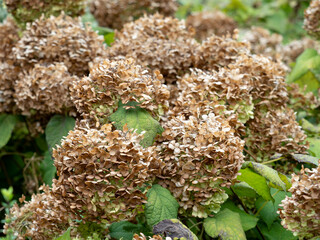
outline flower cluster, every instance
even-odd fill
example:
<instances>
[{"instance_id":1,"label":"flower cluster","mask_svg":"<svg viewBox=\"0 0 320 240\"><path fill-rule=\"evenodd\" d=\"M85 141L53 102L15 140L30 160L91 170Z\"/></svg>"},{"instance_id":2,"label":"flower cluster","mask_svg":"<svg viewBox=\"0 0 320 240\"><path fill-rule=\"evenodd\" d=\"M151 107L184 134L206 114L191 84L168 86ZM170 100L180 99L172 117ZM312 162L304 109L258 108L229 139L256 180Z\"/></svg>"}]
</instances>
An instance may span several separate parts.
<instances>
[{"instance_id":1,"label":"flower cluster","mask_svg":"<svg viewBox=\"0 0 320 240\"><path fill-rule=\"evenodd\" d=\"M166 16L170 16L174 14L177 9L178 5L177 0L120 0L116 1L112 0L93 0L90 4L90 8L91 12L97 20L100 26L109 27L115 29L121 29L125 23L132 21L142 16L146 13L154 13L158 12Z\"/></svg>"},{"instance_id":2,"label":"flower cluster","mask_svg":"<svg viewBox=\"0 0 320 240\"><path fill-rule=\"evenodd\" d=\"M109 117L118 107L119 101L125 104L131 101L139 103L139 106L149 111L155 116L160 115L160 112L168 110L168 101L170 93L166 86L161 83L162 77L159 71L155 71L153 75L150 75L147 70L136 64L132 58L123 60L113 61L106 60L102 63L97 65L91 69L89 76L83 78L73 85L71 90L73 100L77 108L78 112L82 113L83 117L103 124L107 122Z\"/></svg>"},{"instance_id":3,"label":"flower cluster","mask_svg":"<svg viewBox=\"0 0 320 240\"><path fill-rule=\"evenodd\" d=\"M45 0L47 1L39 0L4 0L8 10L14 17L16 21L20 24L24 25L28 22L32 22L38 18L42 15L44 15L47 17L53 15L57 16L63 11L68 15L75 17L80 15L84 13L85 4L85 0Z\"/></svg>"},{"instance_id":4,"label":"flower cluster","mask_svg":"<svg viewBox=\"0 0 320 240\"><path fill-rule=\"evenodd\" d=\"M134 22L127 23L120 32L116 32L114 44L109 48L107 50L109 58L130 57L134 58L139 65L150 68L152 71L158 69L168 82L169 81L176 78L176 75L183 75L193 63L196 49L198 44L193 37L193 32L188 30L183 21L170 17L166 18L158 14L150 16L145 16Z\"/></svg>"},{"instance_id":5,"label":"flower cluster","mask_svg":"<svg viewBox=\"0 0 320 240\"><path fill-rule=\"evenodd\" d=\"M289 230L293 232L295 236L297 236L302 239L315 239L320 237L320 211L319 213L320 205L319 199L320 197L320 187L319 183L320 179L320 167L311 170L309 169L302 169L300 174L293 174L291 182L292 182L292 186L289 191L293 194L291 197L286 197L282 202L283 210L280 210L280 216L282 220L282 225Z\"/></svg>"},{"instance_id":6,"label":"flower cluster","mask_svg":"<svg viewBox=\"0 0 320 240\"><path fill-rule=\"evenodd\" d=\"M304 27L305 29L309 34L317 39L320 39L320 24L319 20L320 16L320 1L318 0L315 0L311 1L310 5L305 11Z\"/></svg>"},{"instance_id":7,"label":"flower cluster","mask_svg":"<svg viewBox=\"0 0 320 240\"><path fill-rule=\"evenodd\" d=\"M237 26L236 22L231 18L226 15L220 11L205 11L201 12L194 13L189 16L186 21L186 25L194 28L196 32L195 38L202 41L213 35L221 36L233 33Z\"/></svg>"},{"instance_id":8,"label":"flower cluster","mask_svg":"<svg viewBox=\"0 0 320 240\"><path fill-rule=\"evenodd\" d=\"M53 155L55 159L55 164L59 178L53 182L52 192L57 199L61 198L61 205L69 211L73 219L81 219L96 222L106 221L111 222L132 218L138 213L143 211L143 205L146 201L146 192L151 186L159 168L160 163L154 156L155 154L154 147L144 149L139 143L143 135L139 135L126 129L122 131L117 130L113 131L110 124L103 125L100 129L91 129L85 124L80 124L75 130L71 131L61 145L54 150Z\"/></svg>"}]
</instances>

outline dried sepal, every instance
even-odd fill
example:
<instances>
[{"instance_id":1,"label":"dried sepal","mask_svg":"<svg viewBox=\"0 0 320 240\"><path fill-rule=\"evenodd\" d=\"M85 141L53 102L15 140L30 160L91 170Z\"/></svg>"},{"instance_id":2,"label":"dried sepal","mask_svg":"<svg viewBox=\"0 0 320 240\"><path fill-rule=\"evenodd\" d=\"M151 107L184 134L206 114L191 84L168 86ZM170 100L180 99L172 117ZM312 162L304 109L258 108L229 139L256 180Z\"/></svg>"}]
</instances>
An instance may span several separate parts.
<instances>
[{"instance_id":1,"label":"dried sepal","mask_svg":"<svg viewBox=\"0 0 320 240\"><path fill-rule=\"evenodd\" d=\"M304 22L304 28L308 33L309 34L317 39L319 39L320 37L320 20L319 22L320 16L320 1L318 0L313 0L312 2L311 0L309 7L305 10L304 17L305 17Z\"/></svg>"}]
</instances>

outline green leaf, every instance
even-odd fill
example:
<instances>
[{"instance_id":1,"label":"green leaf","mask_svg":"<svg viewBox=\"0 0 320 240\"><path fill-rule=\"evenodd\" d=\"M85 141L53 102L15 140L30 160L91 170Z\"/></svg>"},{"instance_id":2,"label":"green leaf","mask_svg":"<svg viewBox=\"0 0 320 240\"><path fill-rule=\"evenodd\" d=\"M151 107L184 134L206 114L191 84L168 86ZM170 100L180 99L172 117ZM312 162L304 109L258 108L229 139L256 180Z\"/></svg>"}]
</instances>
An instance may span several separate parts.
<instances>
[{"instance_id":1,"label":"green leaf","mask_svg":"<svg viewBox=\"0 0 320 240\"><path fill-rule=\"evenodd\" d=\"M259 219L254 216L253 216L238 208L231 200L227 200L221 207L221 211L225 209L228 209L239 214L242 226L244 231L246 231L255 227L256 226Z\"/></svg>"},{"instance_id":2,"label":"green leaf","mask_svg":"<svg viewBox=\"0 0 320 240\"><path fill-rule=\"evenodd\" d=\"M127 221L122 221L120 222L112 223L109 228L109 234L113 239L132 240L135 233L140 234L141 232L145 233L146 231L145 227L143 225L139 224L134 224Z\"/></svg>"},{"instance_id":3,"label":"green leaf","mask_svg":"<svg viewBox=\"0 0 320 240\"><path fill-rule=\"evenodd\" d=\"M284 12L282 11L276 11L278 12L273 12L273 14L267 17L266 22L267 27L270 29L282 34L284 34L286 31L288 23L288 18Z\"/></svg>"},{"instance_id":4,"label":"green leaf","mask_svg":"<svg viewBox=\"0 0 320 240\"><path fill-rule=\"evenodd\" d=\"M267 224L268 228L270 228L274 221L276 221L279 217L279 216L277 212L279 207L279 205L283 199L287 196L291 196L291 193L287 193L283 191L280 191L277 189L272 188L271 191L275 200L274 202L270 201L266 202L265 200L261 198L257 199L256 203L256 208L258 209L262 208L262 209L259 214L262 220Z\"/></svg>"},{"instance_id":5,"label":"green leaf","mask_svg":"<svg viewBox=\"0 0 320 240\"><path fill-rule=\"evenodd\" d=\"M295 237L292 232L291 232L283 227L279 222L274 222L269 229L265 224L259 224L259 227L263 235L266 240L295 240L299 238L297 237Z\"/></svg>"},{"instance_id":6,"label":"green leaf","mask_svg":"<svg viewBox=\"0 0 320 240\"><path fill-rule=\"evenodd\" d=\"M246 169L240 169L239 173L241 173L241 175L238 175L237 179L241 181L245 182L250 186L261 196L266 200L268 201L273 199L270 193L270 190L267 183L266 179L260 175L254 172L250 169L248 168L244 168Z\"/></svg>"},{"instance_id":7,"label":"green leaf","mask_svg":"<svg viewBox=\"0 0 320 240\"><path fill-rule=\"evenodd\" d=\"M144 109L140 108L136 102L130 102L124 105L120 101L119 105L118 110L110 116L110 121L112 121L114 126L119 130L122 130L126 123L129 129L136 129L137 133L141 133L145 130L144 139L140 143L143 147L147 147L152 145L155 137L163 132L163 128L161 126L159 122L152 118L152 116ZM126 105L131 107L129 109L125 109Z\"/></svg>"},{"instance_id":8,"label":"green leaf","mask_svg":"<svg viewBox=\"0 0 320 240\"><path fill-rule=\"evenodd\" d=\"M47 125L45 130L46 140L49 146L49 150L52 151L52 147L53 148L58 144L59 146L61 139L65 136L67 136L68 132L74 128L75 124L75 119L68 116L56 115L52 117Z\"/></svg>"},{"instance_id":9,"label":"green leaf","mask_svg":"<svg viewBox=\"0 0 320 240\"><path fill-rule=\"evenodd\" d=\"M244 197L255 198L257 195L256 191L245 182L239 182L241 183L236 183L233 187L232 185L232 190L240 197Z\"/></svg>"},{"instance_id":10,"label":"green leaf","mask_svg":"<svg viewBox=\"0 0 320 240\"><path fill-rule=\"evenodd\" d=\"M315 138L310 137L308 138L307 139L307 140L310 144L309 150L315 157L319 159L320 157L320 138L313 137Z\"/></svg>"},{"instance_id":11,"label":"green leaf","mask_svg":"<svg viewBox=\"0 0 320 240\"><path fill-rule=\"evenodd\" d=\"M304 130L310 132L310 133L319 134L320 132L320 126L318 125L314 125L307 120L303 118L302 120L301 118L301 125Z\"/></svg>"},{"instance_id":12,"label":"green leaf","mask_svg":"<svg viewBox=\"0 0 320 240\"><path fill-rule=\"evenodd\" d=\"M40 166L40 170L42 174L43 182L50 186L52 185L52 179L54 179L56 174L56 167L54 166L54 162L52 156L51 158L51 153L48 151L46 151L44 156L44 160L42 162Z\"/></svg>"},{"instance_id":13,"label":"green leaf","mask_svg":"<svg viewBox=\"0 0 320 240\"><path fill-rule=\"evenodd\" d=\"M295 160L301 163L307 163L317 166L319 166L319 157L314 157L309 155L299 154L291 154L291 157ZM315 146L312 146L312 148L315 148Z\"/></svg>"},{"instance_id":14,"label":"green leaf","mask_svg":"<svg viewBox=\"0 0 320 240\"><path fill-rule=\"evenodd\" d=\"M272 183L280 189L286 191L286 185L281 179L277 171L265 165L259 163L253 162L245 162L243 165L243 167L248 167L251 169L255 172L266 178L266 179Z\"/></svg>"},{"instance_id":15,"label":"green leaf","mask_svg":"<svg viewBox=\"0 0 320 240\"><path fill-rule=\"evenodd\" d=\"M7 144L11 136L13 130L17 121L18 121L18 117L14 115L5 114L1 114L0 117L0 148L1 148Z\"/></svg>"},{"instance_id":16,"label":"green leaf","mask_svg":"<svg viewBox=\"0 0 320 240\"><path fill-rule=\"evenodd\" d=\"M68 228L67 231L64 232L63 235L62 235L55 239L56 240L71 240L71 238L70 234L71 228Z\"/></svg>"},{"instance_id":17,"label":"green leaf","mask_svg":"<svg viewBox=\"0 0 320 240\"><path fill-rule=\"evenodd\" d=\"M115 33L113 32L109 33L108 33L104 35L104 39L105 43L109 46L112 46L110 45L114 42L115 38Z\"/></svg>"},{"instance_id":18,"label":"green leaf","mask_svg":"<svg viewBox=\"0 0 320 240\"><path fill-rule=\"evenodd\" d=\"M214 218L206 218L204 221L204 228L207 234L211 237L216 238L214 237L219 237L223 240L241 240L246 239L246 237L244 231L242 227L240 218L239 213L236 213L228 209L224 209L224 210L219 212Z\"/></svg>"},{"instance_id":19,"label":"green leaf","mask_svg":"<svg viewBox=\"0 0 320 240\"><path fill-rule=\"evenodd\" d=\"M188 228L177 219L167 219L160 222L153 227L153 234L161 234L171 238L172 239L181 239L194 240L198 240L197 236Z\"/></svg>"},{"instance_id":20,"label":"green leaf","mask_svg":"<svg viewBox=\"0 0 320 240\"><path fill-rule=\"evenodd\" d=\"M11 186L7 189L3 188L1 189L1 193L6 202L10 202L12 199L14 195L13 194L13 187Z\"/></svg>"},{"instance_id":21,"label":"green leaf","mask_svg":"<svg viewBox=\"0 0 320 240\"><path fill-rule=\"evenodd\" d=\"M164 188L157 184L152 186L152 188L148 191L147 195L148 199L145 210L145 214L147 222L149 226L153 226L163 220L168 219L173 219L177 218L179 205L175 198L171 195L170 191Z\"/></svg>"}]
</instances>

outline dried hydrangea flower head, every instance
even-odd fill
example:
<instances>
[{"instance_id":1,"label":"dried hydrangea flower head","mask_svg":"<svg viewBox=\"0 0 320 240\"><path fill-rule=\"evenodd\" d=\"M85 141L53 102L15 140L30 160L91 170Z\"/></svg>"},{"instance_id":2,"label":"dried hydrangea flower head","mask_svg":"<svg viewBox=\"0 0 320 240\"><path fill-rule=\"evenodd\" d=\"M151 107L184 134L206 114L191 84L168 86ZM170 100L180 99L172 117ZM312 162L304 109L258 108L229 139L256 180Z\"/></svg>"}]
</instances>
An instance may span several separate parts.
<instances>
[{"instance_id":1,"label":"dried hydrangea flower head","mask_svg":"<svg viewBox=\"0 0 320 240\"><path fill-rule=\"evenodd\" d=\"M12 18L8 17L5 21L4 23L0 24L0 62L7 61L12 58L12 49L16 43L19 39L19 35L17 26Z\"/></svg>"},{"instance_id":2,"label":"dried hydrangea flower head","mask_svg":"<svg viewBox=\"0 0 320 240\"><path fill-rule=\"evenodd\" d=\"M74 17L84 14L85 0L45 0L47 1L39 0L4 0L5 3L9 12L13 15L15 19L19 24L24 25L28 22L31 22L39 18L43 14L47 17L52 15L57 16L63 11L68 15Z\"/></svg>"},{"instance_id":3,"label":"dried hydrangea flower head","mask_svg":"<svg viewBox=\"0 0 320 240\"><path fill-rule=\"evenodd\" d=\"M158 14L150 16L145 16L134 22L127 23L121 31L115 33L115 41L111 47L107 49L108 55L111 58L116 58L121 56L134 58L141 66L150 68L152 71L158 69L165 78L176 78L176 75L183 75L193 63L194 54L198 44L193 37L193 32L187 29L184 22L172 17L165 17Z\"/></svg>"},{"instance_id":4,"label":"dried hydrangea flower head","mask_svg":"<svg viewBox=\"0 0 320 240\"><path fill-rule=\"evenodd\" d=\"M29 202L25 202L23 206L19 207L17 203L10 209L10 214L6 216L7 221L4 227L5 234L9 232L13 231L13 235L19 240L23 240L27 238L43 240L49 239L53 239L61 234L70 226L68 221L69 217L67 212L62 210L58 205L58 203L54 197L51 193L48 186L44 186L39 189L44 189L44 192L39 194L34 194Z\"/></svg>"},{"instance_id":5,"label":"dried hydrangea flower head","mask_svg":"<svg viewBox=\"0 0 320 240\"><path fill-rule=\"evenodd\" d=\"M100 26L108 27L115 29L121 29L125 23L131 22L147 13L154 13L158 12L166 16L173 16L178 7L178 3L177 0L116 0L93 0L90 4L90 10L97 20Z\"/></svg>"},{"instance_id":6,"label":"dried hydrangea flower head","mask_svg":"<svg viewBox=\"0 0 320 240\"><path fill-rule=\"evenodd\" d=\"M160 184L170 190L179 203L182 211L186 211L196 217L206 218L211 212L218 212L222 203L226 200L227 195L221 187L229 187L235 180L243 162L243 152L244 142L240 138L236 136L235 131L230 125L228 119L213 113L199 117L190 116L187 120L183 115L178 116L163 124L165 130L162 136L161 143L156 147L159 153L159 157L165 164L160 175L158 176Z\"/></svg>"},{"instance_id":7,"label":"dried hydrangea flower head","mask_svg":"<svg viewBox=\"0 0 320 240\"><path fill-rule=\"evenodd\" d=\"M304 24L304 28L308 33L309 34L317 39L320 39L320 1L318 0L313 0L312 2L311 0L310 6L305 10L304 17L305 15Z\"/></svg>"},{"instance_id":8,"label":"dried hydrangea flower head","mask_svg":"<svg viewBox=\"0 0 320 240\"><path fill-rule=\"evenodd\" d=\"M95 65L91 70L89 76L83 78L71 87L71 92L73 100L78 110L83 116L85 118L94 120L103 124L108 122L108 118L118 107L120 100L124 105L131 101L139 103L139 107L146 109L155 116L159 115L161 111L165 111L168 107L168 101L170 93L165 85L161 83L162 75L156 70L153 75L149 75L149 72L137 64L131 57L130 59L120 60L105 60L103 63Z\"/></svg>"},{"instance_id":9,"label":"dried hydrangea flower head","mask_svg":"<svg viewBox=\"0 0 320 240\"><path fill-rule=\"evenodd\" d=\"M251 159L258 161L266 161L270 160L270 157L276 153L280 153L284 154L291 153L305 153L308 147L309 146L305 143L306 135L296 120L295 114L293 110L287 107L277 108L279 109L270 110L257 107L254 112L255 118L248 122L247 130L246 145L248 150L255 155L256 159Z\"/></svg>"},{"instance_id":10,"label":"dried hydrangea flower head","mask_svg":"<svg viewBox=\"0 0 320 240\"><path fill-rule=\"evenodd\" d=\"M19 68L7 62L1 62L0 60L0 113L5 113L3 112L11 113L17 111L14 101L14 82L18 79L19 69Z\"/></svg>"},{"instance_id":11,"label":"dried hydrangea flower head","mask_svg":"<svg viewBox=\"0 0 320 240\"><path fill-rule=\"evenodd\" d=\"M154 156L155 152L152 147L144 149L139 143L143 136L135 133L124 128L124 131L112 130L112 125L108 124L102 126L101 129L91 129L85 124L80 124L61 142L63 143L52 152L55 159L54 163L57 169L58 180L54 180L52 190L57 197L62 197L60 204L71 211L73 219L81 219L96 222L104 221L111 222L134 218L136 214L143 211L143 205L146 201L146 192L151 185L159 168L158 161Z\"/></svg>"},{"instance_id":12,"label":"dried hydrangea flower head","mask_svg":"<svg viewBox=\"0 0 320 240\"><path fill-rule=\"evenodd\" d=\"M19 80L17 80L14 87L15 89L15 100L16 104L21 111L23 115L30 116L34 110L39 114L49 114L62 113L69 110L74 106L70 94L69 88L74 82L78 80L78 77L70 75L66 66L62 63L57 63L46 66L37 64L30 70L20 74Z\"/></svg>"},{"instance_id":13,"label":"dried hydrangea flower head","mask_svg":"<svg viewBox=\"0 0 320 240\"><path fill-rule=\"evenodd\" d=\"M291 197L286 196L281 205L284 209L279 212L282 220L281 224L286 228L291 231L292 231L294 235L299 237L299 239L316 239L320 237L320 183L320 167L311 170L309 169L302 169L300 175L293 174L291 179L292 185L289 191L293 194Z\"/></svg>"},{"instance_id":14,"label":"dried hydrangea flower head","mask_svg":"<svg viewBox=\"0 0 320 240\"><path fill-rule=\"evenodd\" d=\"M192 27L197 31L195 36L198 40L202 41L211 36L212 35L222 36L233 33L237 26L236 22L231 18L226 15L220 11L217 10L213 11L206 11L198 12L194 13L188 17L186 21L186 25Z\"/></svg>"},{"instance_id":15,"label":"dried hydrangea flower head","mask_svg":"<svg viewBox=\"0 0 320 240\"><path fill-rule=\"evenodd\" d=\"M250 50L250 45L245 42L239 42L238 39L237 32L236 30L232 36L228 35L222 37L216 36L212 36L202 42L201 46L197 49L196 56L196 67L202 69L213 70L211 69L217 70L221 67L224 67L230 64L235 62L239 55L244 54L249 54Z\"/></svg>"},{"instance_id":16,"label":"dried hydrangea flower head","mask_svg":"<svg viewBox=\"0 0 320 240\"><path fill-rule=\"evenodd\" d=\"M42 17L31 24L27 24L27 28L23 36L18 42L13 51L17 62L25 69L33 68L35 64L39 63L52 64L50 63L60 62L64 63L70 74L77 75L81 77L89 73L89 63L104 53L103 37L100 36L89 27L84 27L79 17L74 19L64 14L57 17L52 16L47 19Z\"/></svg>"}]
</instances>

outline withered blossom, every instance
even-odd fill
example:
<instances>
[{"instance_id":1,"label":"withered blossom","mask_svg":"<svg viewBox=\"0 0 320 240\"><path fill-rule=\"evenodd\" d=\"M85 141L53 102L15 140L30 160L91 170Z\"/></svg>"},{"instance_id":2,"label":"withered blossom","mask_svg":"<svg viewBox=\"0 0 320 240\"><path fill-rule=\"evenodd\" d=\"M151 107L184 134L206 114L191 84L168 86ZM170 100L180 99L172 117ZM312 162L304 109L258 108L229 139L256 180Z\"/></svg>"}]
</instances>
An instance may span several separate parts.
<instances>
[{"instance_id":1,"label":"withered blossom","mask_svg":"<svg viewBox=\"0 0 320 240\"><path fill-rule=\"evenodd\" d=\"M131 240L163 240L163 238L159 235L154 235L151 237L147 237L142 233L141 232L138 236L138 234L134 234L133 239ZM169 237L166 237L165 240L173 240Z\"/></svg>"},{"instance_id":2,"label":"withered blossom","mask_svg":"<svg viewBox=\"0 0 320 240\"><path fill-rule=\"evenodd\" d=\"M54 239L60 235L70 227L69 220L69 216L67 212L60 208L59 204L51 193L48 186L44 186L40 188L45 192L38 194L34 194L29 202L25 202L24 197L20 200L24 201L24 205L20 208L16 202L10 210L10 214L6 216L6 222L4 226L4 232L5 234L12 231L14 236L19 240L23 240L27 238L41 240Z\"/></svg>"},{"instance_id":3,"label":"withered blossom","mask_svg":"<svg viewBox=\"0 0 320 240\"><path fill-rule=\"evenodd\" d=\"M288 190L292 193L291 197L286 196L281 205L284 208L279 211L280 217L282 220L281 224L286 228L291 231L292 231L294 235L299 237L299 239L316 239L320 237L320 183L320 167L312 169L302 169L300 174L293 174L291 179L292 187Z\"/></svg>"},{"instance_id":4,"label":"withered blossom","mask_svg":"<svg viewBox=\"0 0 320 240\"><path fill-rule=\"evenodd\" d=\"M78 81L78 77L70 75L66 66L62 63L55 63L47 66L36 64L35 67L20 74L19 78L16 82L14 87L15 91L15 101L17 106L23 115L28 116L32 115L33 110L38 114L58 114L68 110L74 106L70 94L69 87Z\"/></svg>"},{"instance_id":5,"label":"withered blossom","mask_svg":"<svg viewBox=\"0 0 320 240\"><path fill-rule=\"evenodd\" d=\"M196 12L187 17L186 25L194 28L196 32L195 36L198 40L202 41L206 39L212 35L222 36L233 33L237 26L236 22L230 17L226 15L220 11L217 10L213 11L208 11Z\"/></svg>"},{"instance_id":6,"label":"withered blossom","mask_svg":"<svg viewBox=\"0 0 320 240\"><path fill-rule=\"evenodd\" d=\"M18 27L17 26L12 18L8 17L4 22L5 23L0 24L0 62L12 60L12 50L14 46L19 39Z\"/></svg>"},{"instance_id":7,"label":"withered blossom","mask_svg":"<svg viewBox=\"0 0 320 240\"><path fill-rule=\"evenodd\" d=\"M103 45L104 39L89 27L82 24L80 18L72 18L62 13L60 16L56 17L52 16L47 19L42 16L41 18L32 23L28 23L25 31L22 37L18 42L13 50L15 61L21 65L24 70L28 70L38 63L50 64L52 63L59 62L64 63L67 68L69 73L81 77L89 73L89 63L103 54L105 50Z\"/></svg>"},{"instance_id":8,"label":"withered blossom","mask_svg":"<svg viewBox=\"0 0 320 240\"><path fill-rule=\"evenodd\" d=\"M319 23L320 15L320 1L318 0L312 0L308 8L305 10L304 15L304 28L308 33L309 34L317 39L320 39L320 21Z\"/></svg>"},{"instance_id":9,"label":"withered blossom","mask_svg":"<svg viewBox=\"0 0 320 240\"><path fill-rule=\"evenodd\" d=\"M195 52L198 44L193 37L193 31L187 28L184 21L179 21L178 19L170 17L165 17L159 14L149 16L145 16L134 22L128 23L125 25L123 29L115 34L115 41L110 48L106 49L110 58L119 58L119 56L127 57L131 57L135 59L140 66L147 67L153 71L158 69L165 78L167 82L174 81L177 75L183 75L194 63Z\"/></svg>"},{"instance_id":10,"label":"withered blossom","mask_svg":"<svg viewBox=\"0 0 320 240\"><path fill-rule=\"evenodd\" d=\"M162 76L157 70L152 75L144 68L136 64L132 58L123 60L106 60L102 63L96 65L92 68L88 77L85 77L72 86L71 93L73 100L78 110L84 118L88 118L103 124L107 122L109 117L118 107L119 101L125 104L131 101L138 102L140 107L146 109L155 116L160 115L162 111L167 111L170 93L166 86L161 83Z\"/></svg>"},{"instance_id":11,"label":"withered blossom","mask_svg":"<svg viewBox=\"0 0 320 240\"><path fill-rule=\"evenodd\" d=\"M133 21L142 16L146 13L150 14L158 12L166 16L173 16L178 7L178 0L116 0L118 1L110 0L92 0L90 4L90 10L97 20L100 26L108 27L115 29L121 29L125 23Z\"/></svg>"},{"instance_id":12,"label":"withered blossom","mask_svg":"<svg viewBox=\"0 0 320 240\"><path fill-rule=\"evenodd\" d=\"M227 195L221 187L229 187L235 180L243 162L243 153L244 141L237 136L228 119L213 113L199 117L191 116L187 119L182 115L175 117L163 124L165 130L157 146L159 157L165 164L161 170L161 175L158 175L160 185L170 190L173 195L178 201L181 207L180 212L185 212L196 217L204 218L213 212L218 212L222 203L226 200Z\"/></svg>"},{"instance_id":13,"label":"withered blossom","mask_svg":"<svg viewBox=\"0 0 320 240\"><path fill-rule=\"evenodd\" d=\"M57 203L70 211L73 219L82 219L85 221L101 222L101 221L110 223L118 221L131 219L143 211L143 204L146 203L146 192L151 186L159 167L160 162L154 157L155 151L153 147L143 149L138 142L144 137L124 128L124 131L112 130L112 125L108 124L104 125L99 129L91 129L85 124L80 124L72 131L70 131L68 135L57 148L53 151L54 163L57 169L58 180L53 180L52 192L58 198L62 198Z\"/></svg>"},{"instance_id":14,"label":"withered blossom","mask_svg":"<svg viewBox=\"0 0 320 240\"><path fill-rule=\"evenodd\" d=\"M39 0L4 0L9 13L11 13L17 22L23 26L28 22L32 22L38 18L42 15L45 15L46 18L52 15L57 16L63 11L68 15L73 17L81 15L84 13L85 4L86 0L45 0L47 1Z\"/></svg>"}]
</instances>

